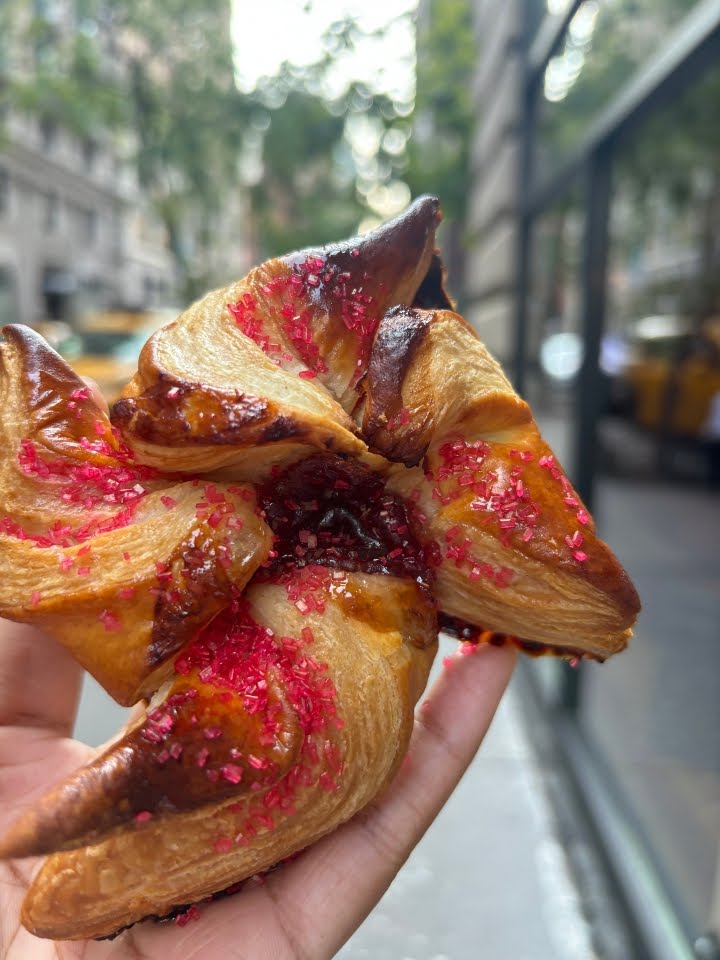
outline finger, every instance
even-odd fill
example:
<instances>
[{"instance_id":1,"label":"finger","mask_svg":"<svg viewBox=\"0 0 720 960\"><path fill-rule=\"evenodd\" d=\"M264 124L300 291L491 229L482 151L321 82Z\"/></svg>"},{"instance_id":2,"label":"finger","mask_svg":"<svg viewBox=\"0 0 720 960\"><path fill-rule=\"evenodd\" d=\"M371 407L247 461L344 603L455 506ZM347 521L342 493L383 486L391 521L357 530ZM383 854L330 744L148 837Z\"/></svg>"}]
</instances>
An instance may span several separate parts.
<instances>
[{"instance_id":1,"label":"finger","mask_svg":"<svg viewBox=\"0 0 720 960\"><path fill-rule=\"evenodd\" d=\"M509 648L480 647L472 656L454 656L419 709L408 757L395 781L379 802L359 814L351 822L308 851L286 870L267 880L271 893L281 905L287 930L300 930L313 941L307 949L308 956L332 956L369 913L443 806L477 752L512 673L516 654ZM332 929L323 929L322 917L333 917Z\"/></svg>"},{"instance_id":2,"label":"finger","mask_svg":"<svg viewBox=\"0 0 720 960\"><path fill-rule=\"evenodd\" d=\"M47 728L61 736L68 736L73 728L79 697L82 671L66 650L35 628L0 619L0 726Z\"/></svg>"},{"instance_id":3,"label":"finger","mask_svg":"<svg viewBox=\"0 0 720 960\"><path fill-rule=\"evenodd\" d=\"M212 924L193 924L174 935L183 939L184 958L207 956L208 945L234 944L238 952L227 952L227 957L330 958L360 924L387 889L394 876L441 809L472 760L488 728L515 664L515 651L509 648L485 647L470 656L453 656L418 713L408 758L394 782L380 800L276 873L270 874L262 885L244 888L241 897L218 902L212 906ZM154 932L145 928L137 934L145 947L154 942ZM268 931L272 931L275 953L266 952Z\"/></svg>"}]
</instances>

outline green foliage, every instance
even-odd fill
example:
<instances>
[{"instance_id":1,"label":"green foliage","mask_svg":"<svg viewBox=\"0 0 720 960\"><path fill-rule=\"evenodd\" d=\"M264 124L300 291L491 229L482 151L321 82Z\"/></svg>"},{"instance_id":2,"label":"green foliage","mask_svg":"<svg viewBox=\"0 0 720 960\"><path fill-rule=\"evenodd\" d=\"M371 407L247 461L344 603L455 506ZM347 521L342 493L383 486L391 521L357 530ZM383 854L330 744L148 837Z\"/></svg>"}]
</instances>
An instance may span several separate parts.
<instances>
[{"instance_id":1,"label":"green foliage","mask_svg":"<svg viewBox=\"0 0 720 960\"><path fill-rule=\"evenodd\" d=\"M431 25L419 38L419 80L416 108L384 90L380 76L350 76L339 91L337 64L357 60L363 43L377 41L382 31L366 32L350 17L331 24L324 38L324 52L317 62L301 69L287 64L250 94L240 94L234 83L227 0L75 0L75 20L70 26L27 14L26 0L0 0L0 29L7 17L21 35L15 37L31 68L18 72L12 87L12 103L62 125L88 140L115 137L120 151L134 164L140 183L165 226L187 298L214 279L198 272L197 264L211 262L214 223L235 191L247 191L251 204L251 222L242 226L255 242L258 258L351 235L365 215L383 216L388 195L402 198L404 180L415 194L432 191L442 198L446 219L462 224L468 189L468 147L472 125L471 82L474 59L469 0L435 0L431 7ZM387 33L411 20L408 16L383 29Z\"/></svg>"},{"instance_id":2,"label":"green foliage","mask_svg":"<svg viewBox=\"0 0 720 960\"><path fill-rule=\"evenodd\" d=\"M616 195L633 208L632 222L625 223L623 234L615 239L624 258L635 256L658 229L655 220L657 204L672 208L676 224L685 223L686 244L698 252L698 270L694 276L669 283L665 281L643 292L636 306L639 311L659 309L658 304L674 302L678 310L694 314L698 320L720 309L720 244L718 240L717 218L720 204L720 128L712 121L720 106L720 72L716 67L682 96L659 109L624 142L617 156ZM617 0L601 5L597 21L579 76L564 99L544 105L541 137L547 163L569 153L581 141L595 119L637 69L657 52L670 32L695 5L694 0Z\"/></svg>"},{"instance_id":3,"label":"green foliage","mask_svg":"<svg viewBox=\"0 0 720 960\"><path fill-rule=\"evenodd\" d=\"M317 245L335 240L356 228L360 209L355 199L352 181L342 181L334 172L335 152L343 136L344 119L330 112L322 100L300 88L288 91L284 103L266 114L267 130L264 137L262 155L265 175L251 188L253 206L259 230L260 256L270 256L311 245Z\"/></svg>"},{"instance_id":4,"label":"green foliage","mask_svg":"<svg viewBox=\"0 0 720 960\"><path fill-rule=\"evenodd\" d=\"M472 96L472 84L476 58L470 3L466 0L436 0L429 8L429 23L418 35L418 72L413 135L409 146L406 179L414 194L433 193L441 197L445 218L462 222L467 202L470 183L469 160L469 144L475 120Z\"/></svg>"},{"instance_id":5,"label":"green foliage","mask_svg":"<svg viewBox=\"0 0 720 960\"><path fill-rule=\"evenodd\" d=\"M378 154L367 163L360 161L353 150L351 129L354 120L361 119L379 128L378 140L382 145L384 133L397 126L404 127L409 106L396 102L369 80L362 80L349 74L341 91L327 81L339 63L355 56L361 45L378 34L363 30L353 18L346 18L331 24L323 37L324 53L316 62L301 68L284 62L277 74L262 81L251 97L259 107L258 139L261 144L263 177L249 184L260 256L272 256L291 249L330 242L355 231L362 218L373 211L367 196L374 184L390 182L406 161L380 147Z\"/></svg>"},{"instance_id":6,"label":"green foliage","mask_svg":"<svg viewBox=\"0 0 720 960\"><path fill-rule=\"evenodd\" d=\"M190 251L213 241L206 222L220 210L230 191L237 190L237 158L250 107L235 89L229 30L230 0L162 0L77 0L75 21L57 23L39 16L29 16L21 3L10 13L3 11L13 29L12 42L24 63L15 73L7 95L8 102L45 120L51 120L87 140L117 136L118 148L134 165L145 191L165 225L186 297L213 278L192 276Z\"/></svg>"}]
</instances>

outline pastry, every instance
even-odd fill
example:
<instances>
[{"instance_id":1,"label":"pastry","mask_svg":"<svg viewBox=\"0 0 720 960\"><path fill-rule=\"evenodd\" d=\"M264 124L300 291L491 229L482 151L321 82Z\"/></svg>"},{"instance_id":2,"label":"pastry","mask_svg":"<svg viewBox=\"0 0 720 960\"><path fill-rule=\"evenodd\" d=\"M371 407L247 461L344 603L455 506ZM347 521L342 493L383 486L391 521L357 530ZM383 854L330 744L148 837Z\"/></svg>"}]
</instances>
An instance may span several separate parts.
<instances>
[{"instance_id":1,"label":"pastry","mask_svg":"<svg viewBox=\"0 0 720 960\"><path fill-rule=\"evenodd\" d=\"M100 937L221 891L301 850L369 804L391 780L408 746L415 705L426 683L440 625L476 642L514 642L563 656L605 658L625 646L639 608L637 594L536 428L532 414L446 294L434 236L440 217L438 201L421 197L405 214L363 238L266 262L239 282L206 297L152 337L140 355L138 372L107 418L81 380L35 333L8 326L0 352L0 494L0 616L36 624L54 637L123 705L143 700L141 715L113 744L27 809L0 842L0 858L49 855L24 900L23 924L39 936L61 939Z\"/></svg>"}]
</instances>

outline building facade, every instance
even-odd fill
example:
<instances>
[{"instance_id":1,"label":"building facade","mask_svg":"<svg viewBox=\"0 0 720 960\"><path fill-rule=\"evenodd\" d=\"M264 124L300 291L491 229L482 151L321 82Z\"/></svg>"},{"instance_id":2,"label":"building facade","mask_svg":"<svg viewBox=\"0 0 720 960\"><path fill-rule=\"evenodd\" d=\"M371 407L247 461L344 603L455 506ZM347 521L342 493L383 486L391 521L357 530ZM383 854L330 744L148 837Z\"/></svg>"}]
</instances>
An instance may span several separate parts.
<instances>
[{"instance_id":1,"label":"building facade","mask_svg":"<svg viewBox=\"0 0 720 960\"><path fill-rule=\"evenodd\" d=\"M523 54L521 47L523 5L521 0L506 0L501 4L488 0L476 0L473 6L478 69L476 73L473 92L477 120L471 148L472 185L469 200L468 228L469 246L466 263L465 282L468 318L491 351L503 362L510 359L512 342L517 228L516 220L519 170L519 132Z\"/></svg>"},{"instance_id":2,"label":"building facade","mask_svg":"<svg viewBox=\"0 0 720 960\"><path fill-rule=\"evenodd\" d=\"M574 671L553 661L524 666L540 707L552 721L555 742L601 843L610 875L639 941L632 960L720 959L720 690L717 636L720 574L716 538L720 505L710 469L703 469L702 451L718 450L714 434L686 435L671 453L671 469L656 455L666 438L661 428L649 429L631 409L619 413L606 404L603 349L616 334L630 335L644 318L661 332L664 320L688 319L704 354L681 354L681 339L653 334L652 352L640 357L645 394L653 382L670 407L691 386L720 373L720 351L710 337L710 323L720 312L717 281L718 217L717 145L705 120L720 106L720 3L709 1L658 4L650 0L604 4L591 0L474 0L477 59L467 284L470 319L533 403L540 425L637 587L644 606L628 650L602 667L586 663ZM570 379L554 382L538 354L540 346L555 332L573 334L582 358ZM646 190L637 189L648 170Z\"/></svg>"},{"instance_id":3,"label":"building facade","mask_svg":"<svg viewBox=\"0 0 720 960\"><path fill-rule=\"evenodd\" d=\"M58 125L14 110L5 117L4 143L0 152L0 320L34 325L47 319L70 320L79 314L116 306L144 307L168 301L174 290L174 270L163 232L143 208L142 197L129 166L121 162L111 144L80 139Z\"/></svg>"},{"instance_id":4,"label":"building facade","mask_svg":"<svg viewBox=\"0 0 720 960\"><path fill-rule=\"evenodd\" d=\"M76 47L93 25L83 19L84 6L76 0L6 0L0 8L0 269L0 321L35 325L46 320L72 320L89 312L116 306L145 307L170 301L176 285L175 268L165 234L141 191L132 161L132 130L119 133L100 128L86 136L78 132L81 126L63 123L52 107L52 93L40 109L31 101L43 95L42 85L46 76L61 81L67 64L76 54ZM101 71L116 74L123 66L111 52L98 45ZM82 102L75 102L76 112L86 109Z\"/></svg>"}]
</instances>

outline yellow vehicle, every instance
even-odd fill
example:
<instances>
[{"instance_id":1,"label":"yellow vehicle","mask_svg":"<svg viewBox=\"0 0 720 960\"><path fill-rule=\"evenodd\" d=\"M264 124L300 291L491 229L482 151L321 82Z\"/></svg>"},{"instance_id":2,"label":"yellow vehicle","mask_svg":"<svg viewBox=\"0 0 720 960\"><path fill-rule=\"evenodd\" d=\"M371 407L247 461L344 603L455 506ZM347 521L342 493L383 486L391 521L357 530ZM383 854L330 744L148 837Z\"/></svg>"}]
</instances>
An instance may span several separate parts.
<instances>
[{"instance_id":1,"label":"yellow vehicle","mask_svg":"<svg viewBox=\"0 0 720 960\"><path fill-rule=\"evenodd\" d=\"M698 330L693 330L689 323L678 317L646 317L634 325L630 339L630 357L621 376L629 415L638 425L650 431L662 430L667 436L682 439L701 438L714 397L720 393L720 318L706 323Z\"/></svg>"},{"instance_id":2,"label":"yellow vehicle","mask_svg":"<svg viewBox=\"0 0 720 960\"><path fill-rule=\"evenodd\" d=\"M97 382L108 403L113 403L136 371L139 353L149 336L169 319L163 311L139 312L114 311L95 315L83 321L67 339L57 349L71 364L74 370L82 377L89 377Z\"/></svg>"}]
</instances>

